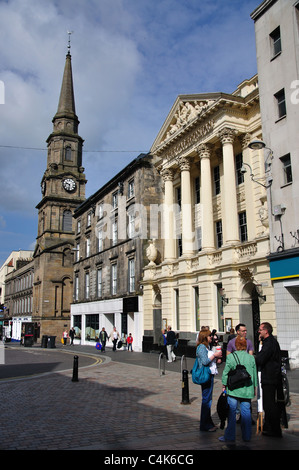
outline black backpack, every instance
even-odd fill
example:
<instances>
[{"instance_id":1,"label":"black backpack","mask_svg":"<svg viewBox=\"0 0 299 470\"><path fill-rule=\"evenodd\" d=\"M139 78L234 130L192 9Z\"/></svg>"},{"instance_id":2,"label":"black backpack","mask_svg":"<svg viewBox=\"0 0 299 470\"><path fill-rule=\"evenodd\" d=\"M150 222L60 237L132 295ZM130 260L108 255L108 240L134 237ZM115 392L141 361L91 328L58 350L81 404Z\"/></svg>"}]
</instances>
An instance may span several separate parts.
<instances>
[{"instance_id":1,"label":"black backpack","mask_svg":"<svg viewBox=\"0 0 299 470\"><path fill-rule=\"evenodd\" d=\"M250 384L251 377L249 373L247 371L245 366L240 364L239 358L233 353L234 358L237 364L235 369L229 371L228 376L228 380L227 385L230 391L231 390L235 390L235 389L243 387Z\"/></svg>"}]
</instances>

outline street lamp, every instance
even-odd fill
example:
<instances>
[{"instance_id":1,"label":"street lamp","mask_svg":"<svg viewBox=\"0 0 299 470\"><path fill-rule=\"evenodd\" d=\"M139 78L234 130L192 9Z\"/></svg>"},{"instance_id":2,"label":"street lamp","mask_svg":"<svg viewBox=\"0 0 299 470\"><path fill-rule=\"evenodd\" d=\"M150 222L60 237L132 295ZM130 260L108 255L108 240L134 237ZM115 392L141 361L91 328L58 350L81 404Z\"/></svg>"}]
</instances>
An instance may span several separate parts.
<instances>
[{"instance_id":1,"label":"street lamp","mask_svg":"<svg viewBox=\"0 0 299 470\"><path fill-rule=\"evenodd\" d=\"M273 152L270 148L266 147L266 145L263 141L259 140L253 140L248 144L248 148L255 150L268 149L269 151L268 155L265 161L265 173L269 172L271 168L271 162L268 162L269 158L273 159ZM258 180L262 179L264 178L255 178L252 169L250 165L244 162L243 163L241 169L241 173L245 174L247 171L245 167L247 165L250 170L250 176L252 181L262 186L267 189L268 188L272 185L273 180L272 176L268 176L268 182L269 183L265 184Z\"/></svg>"}]
</instances>

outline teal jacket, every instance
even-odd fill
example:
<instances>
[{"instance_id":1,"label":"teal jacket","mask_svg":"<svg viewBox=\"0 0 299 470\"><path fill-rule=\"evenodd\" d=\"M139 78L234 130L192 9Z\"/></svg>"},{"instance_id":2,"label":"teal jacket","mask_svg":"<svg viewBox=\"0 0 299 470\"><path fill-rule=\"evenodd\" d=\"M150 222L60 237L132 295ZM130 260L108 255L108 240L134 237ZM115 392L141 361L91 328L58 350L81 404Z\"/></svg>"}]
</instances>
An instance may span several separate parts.
<instances>
[{"instance_id":1,"label":"teal jacket","mask_svg":"<svg viewBox=\"0 0 299 470\"><path fill-rule=\"evenodd\" d=\"M245 366L247 370L251 377L251 380L249 384L243 387L233 390L229 390L227 387L227 394L233 397L248 399L251 399L255 397L254 390L257 385L257 372L255 358L246 351L236 351L226 356L226 364L222 376L222 384L227 386L228 375L229 371L235 369L237 363L233 355L236 354L241 364Z\"/></svg>"}]
</instances>

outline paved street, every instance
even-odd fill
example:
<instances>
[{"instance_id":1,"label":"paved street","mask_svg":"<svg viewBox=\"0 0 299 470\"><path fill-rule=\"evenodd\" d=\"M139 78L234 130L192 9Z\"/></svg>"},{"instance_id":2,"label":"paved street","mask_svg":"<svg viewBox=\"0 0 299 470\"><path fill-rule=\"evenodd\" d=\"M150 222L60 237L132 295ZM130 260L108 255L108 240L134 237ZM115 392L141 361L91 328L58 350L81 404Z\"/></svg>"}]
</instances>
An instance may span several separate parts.
<instances>
[{"instance_id":1,"label":"paved street","mask_svg":"<svg viewBox=\"0 0 299 470\"><path fill-rule=\"evenodd\" d=\"M1 431L0 450L101 450L101 456L121 455L122 451L129 455L134 451L179 452L191 452L195 455L198 450L219 450L228 448L217 439L224 433L219 429L214 433L199 433L199 417L201 401L200 387L193 384L189 375L189 394L190 404L181 404L182 396L182 386L179 360L173 364L166 363L165 375L161 375L158 368L158 355L151 353L139 353L123 351L99 353L93 347L75 346L59 347L55 349L29 348L21 348L17 346L7 346L5 352L7 362L10 355L19 351L19 356L23 358L23 375L15 378L0 376L1 418ZM289 416L289 430L283 430L283 439L277 439L256 435L256 427L253 426L252 442L244 444L241 439L239 425L235 449L262 450L293 450L299 448L299 394L292 390L291 397L292 404L286 409ZM58 355L61 359L59 371L56 366L50 370L41 370L32 374L29 369L25 372L25 364L49 362L56 365ZM213 402L213 415L216 425L220 422L216 410L216 404L221 388L221 370L215 383ZM71 366L74 355L78 355L79 361L78 382L72 381L73 371ZM187 358L187 369L191 370L194 360ZM256 418L256 402L253 401L253 417Z\"/></svg>"}]
</instances>

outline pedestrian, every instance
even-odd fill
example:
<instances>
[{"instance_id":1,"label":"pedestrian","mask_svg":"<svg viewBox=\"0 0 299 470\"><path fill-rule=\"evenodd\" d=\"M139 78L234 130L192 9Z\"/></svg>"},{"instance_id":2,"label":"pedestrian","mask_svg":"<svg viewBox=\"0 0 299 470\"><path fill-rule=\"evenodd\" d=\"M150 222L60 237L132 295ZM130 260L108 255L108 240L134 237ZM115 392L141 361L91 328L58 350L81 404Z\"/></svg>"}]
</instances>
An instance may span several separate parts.
<instances>
[{"instance_id":1,"label":"pedestrian","mask_svg":"<svg viewBox=\"0 0 299 470\"><path fill-rule=\"evenodd\" d=\"M242 437L244 441L249 442L251 438L252 421L251 412L251 399L253 399L256 394L257 380L257 372L255 360L253 356L247 352L247 341L245 337L238 335L235 342L236 350L226 358L226 362L222 377L223 391L226 391L229 408L228 423L227 427L223 436L218 439L221 441L227 441L234 442L236 437L236 418L238 406L240 408L241 418L241 425ZM237 362L245 367L251 378L242 386L231 391L228 386L228 377L229 371L236 369Z\"/></svg>"},{"instance_id":2,"label":"pedestrian","mask_svg":"<svg viewBox=\"0 0 299 470\"><path fill-rule=\"evenodd\" d=\"M99 335L99 337L101 344L102 348L101 349L102 352L105 352L106 341L108 340L108 336L107 332L106 332L104 327L103 327Z\"/></svg>"},{"instance_id":3,"label":"pedestrian","mask_svg":"<svg viewBox=\"0 0 299 470\"><path fill-rule=\"evenodd\" d=\"M120 336L117 330L116 329L115 325L113 329L113 330L110 335L110 337L113 343L113 351L116 351L116 348L118 339L120 339Z\"/></svg>"},{"instance_id":4,"label":"pedestrian","mask_svg":"<svg viewBox=\"0 0 299 470\"><path fill-rule=\"evenodd\" d=\"M176 359L176 357L173 351L176 343L176 336L174 330L173 332L171 326L168 326L167 328L166 343L167 348L168 360L169 363L175 361Z\"/></svg>"},{"instance_id":5,"label":"pedestrian","mask_svg":"<svg viewBox=\"0 0 299 470\"><path fill-rule=\"evenodd\" d=\"M237 350L235 344L237 336L245 338L247 342L247 352L252 355L253 355L254 349L251 340L247 339L247 328L245 324L241 323L236 326L236 336L228 342L227 347L227 355Z\"/></svg>"},{"instance_id":6,"label":"pedestrian","mask_svg":"<svg viewBox=\"0 0 299 470\"><path fill-rule=\"evenodd\" d=\"M65 346L67 343L68 333L66 329L63 333L63 345Z\"/></svg>"},{"instance_id":7,"label":"pedestrian","mask_svg":"<svg viewBox=\"0 0 299 470\"><path fill-rule=\"evenodd\" d=\"M202 399L200 421L200 431L206 431L211 432L216 431L217 428L212 420L211 413L212 398L214 381L214 377L218 372L216 362L220 360L221 362L222 350L210 351L210 345L212 341L211 330L202 330L198 333L196 355L198 359L198 363L199 367L206 366L210 366L210 379L205 383L201 385L202 391Z\"/></svg>"},{"instance_id":8,"label":"pedestrian","mask_svg":"<svg viewBox=\"0 0 299 470\"><path fill-rule=\"evenodd\" d=\"M259 330L260 339L262 342L262 347L256 355L256 363L258 368L261 372L261 381L263 401L263 407L265 415L263 430L262 434L266 436L278 437L282 437L282 434L280 424L280 413L278 404L276 400L277 393L281 385L281 353L278 341L274 338L272 324L265 322L260 325Z\"/></svg>"},{"instance_id":9,"label":"pedestrian","mask_svg":"<svg viewBox=\"0 0 299 470\"><path fill-rule=\"evenodd\" d=\"M236 336L234 328L230 328L229 334L227 339L227 343L231 342L229 341L235 338Z\"/></svg>"},{"instance_id":10,"label":"pedestrian","mask_svg":"<svg viewBox=\"0 0 299 470\"><path fill-rule=\"evenodd\" d=\"M129 333L129 335L126 340L127 344L127 348L129 352L130 349L132 353L133 350L132 349L133 338L131 333Z\"/></svg>"},{"instance_id":11,"label":"pedestrian","mask_svg":"<svg viewBox=\"0 0 299 470\"><path fill-rule=\"evenodd\" d=\"M166 341L166 330L164 329L162 329L158 340L158 344L160 352L164 354L167 358Z\"/></svg>"},{"instance_id":12,"label":"pedestrian","mask_svg":"<svg viewBox=\"0 0 299 470\"><path fill-rule=\"evenodd\" d=\"M69 332L70 342L71 340L70 345L71 345L75 344L73 343L75 335L75 331L74 327L72 327Z\"/></svg>"}]
</instances>

